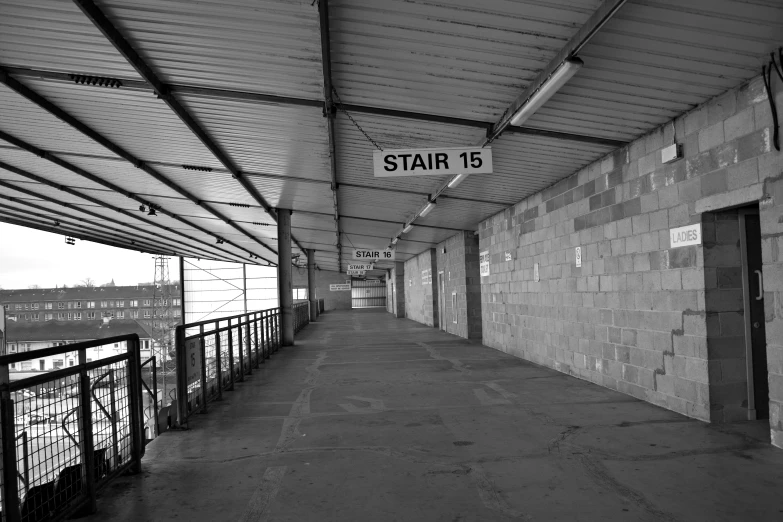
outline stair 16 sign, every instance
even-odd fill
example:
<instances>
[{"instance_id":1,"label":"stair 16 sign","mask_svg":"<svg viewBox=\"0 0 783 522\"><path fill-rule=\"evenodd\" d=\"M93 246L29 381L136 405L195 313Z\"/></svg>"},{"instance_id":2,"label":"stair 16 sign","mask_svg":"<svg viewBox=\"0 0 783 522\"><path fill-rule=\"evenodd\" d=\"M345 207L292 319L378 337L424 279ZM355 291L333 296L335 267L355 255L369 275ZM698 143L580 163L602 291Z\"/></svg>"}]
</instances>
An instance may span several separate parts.
<instances>
[{"instance_id":1,"label":"stair 16 sign","mask_svg":"<svg viewBox=\"0 0 783 522\"><path fill-rule=\"evenodd\" d=\"M395 258L394 251L390 249L382 250L354 249L353 255L352 259L368 262L377 261L393 261Z\"/></svg>"},{"instance_id":2,"label":"stair 16 sign","mask_svg":"<svg viewBox=\"0 0 783 522\"><path fill-rule=\"evenodd\" d=\"M462 148L412 149L373 151L374 177L395 177L412 176L470 174L487 174L492 173L492 148L468 147Z\"/></svg>"}]
</instances>

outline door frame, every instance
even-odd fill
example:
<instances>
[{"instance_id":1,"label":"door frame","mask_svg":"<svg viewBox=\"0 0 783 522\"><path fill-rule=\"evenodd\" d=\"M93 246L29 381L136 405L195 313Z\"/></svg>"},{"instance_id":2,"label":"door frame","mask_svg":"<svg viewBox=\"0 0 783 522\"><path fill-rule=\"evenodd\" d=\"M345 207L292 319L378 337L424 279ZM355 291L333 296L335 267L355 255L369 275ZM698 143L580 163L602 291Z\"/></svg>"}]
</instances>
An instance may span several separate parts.
<instances>
[{"instance_id":1,"label":"door frame","mask_svg":"<svg viewBox=\"0 0 783 522\"><path fill-rule=\"evenodd\" d=\"M439 329L445 331L446 331L446 325L445 302L445 282L444 271L440 270L442 271L438 271L438 285L439 295L438 299L439 303Z\"/></svg>"},{"instance_id":2,"label":"door frame","mask_svg":"<svg viewBox=\"0 0 783 522\"><path fill-rule=\"evenodd\" d=\"M746 215L760 215L759 208L746 208L738 209L740 240L740 249L742 269L743 304L744 312L744 330L747 384L748 420L757 420L757 412L755 396L755 387L753 359L751 307L751 300L749 282L750 273L749 272L747 242Z\"/></svg>"}]
</instances>

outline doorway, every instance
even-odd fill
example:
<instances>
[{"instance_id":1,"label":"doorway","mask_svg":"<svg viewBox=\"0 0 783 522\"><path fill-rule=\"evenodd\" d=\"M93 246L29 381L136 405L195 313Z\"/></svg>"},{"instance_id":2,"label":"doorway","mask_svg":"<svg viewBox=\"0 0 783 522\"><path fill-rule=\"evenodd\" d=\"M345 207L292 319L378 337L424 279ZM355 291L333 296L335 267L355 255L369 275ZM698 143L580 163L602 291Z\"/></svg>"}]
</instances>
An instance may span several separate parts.
<instances>
[{"instance_id":1,"label":"doorway","mask_svg":"<svg viewBox=\"0 0 783 522\"><path fill-rule=\"evenodd\" d=\"M741 232L740 240L743 256L743 291L745 307L745 330L747 362L749 418L762 419L769 419L769 390L765 322L760 221L758 206L740 209L738 218Z\"/></svg>"},{"instance_id":2,"label":"doorway","mask_svg":"<svg viewBox=\"0 0 783 522\"><path fill-rule=\"evenodd\" d=\"M444 272L439 270L438 275L438 290L439 288L438 302L439 306L438 307L439 311L438 315L439 319L439 329L445 331L446 331L446 318L445 295L445 285Z\"/></svg>"},{"instance_id":3,"label":"doorway","mask_svg":"<svg viewBox=\"0 0 783 522\"><path fill-rule=\"evenodd\" d=\"M710 407L709 415L712 422L731 422L745 420L765 419L769 417L769 397L764 308L763 275L760 224L758 204L702 214L707 337Z\"/></svg>"}]
</instances>

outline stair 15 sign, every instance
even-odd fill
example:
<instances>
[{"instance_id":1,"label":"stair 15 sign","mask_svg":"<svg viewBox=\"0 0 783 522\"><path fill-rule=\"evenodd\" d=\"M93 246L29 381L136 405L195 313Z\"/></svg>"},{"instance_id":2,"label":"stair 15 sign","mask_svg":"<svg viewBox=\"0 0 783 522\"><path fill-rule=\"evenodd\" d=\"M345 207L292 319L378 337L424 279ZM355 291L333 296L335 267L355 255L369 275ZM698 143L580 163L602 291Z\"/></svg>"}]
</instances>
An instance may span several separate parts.
<instances>
[{"instance_id":1,"label":"stair 15 sign","mask_svg":"<svg viewBox=\"0 0 783 522\"><path fill-rule=\"evenodd\" d=\"M394 177L436 175L475 174L488 174L493 172L491 148L469 147L462 148L412 149L373 151L374 177Z\"/></svg>"}]
</instances>

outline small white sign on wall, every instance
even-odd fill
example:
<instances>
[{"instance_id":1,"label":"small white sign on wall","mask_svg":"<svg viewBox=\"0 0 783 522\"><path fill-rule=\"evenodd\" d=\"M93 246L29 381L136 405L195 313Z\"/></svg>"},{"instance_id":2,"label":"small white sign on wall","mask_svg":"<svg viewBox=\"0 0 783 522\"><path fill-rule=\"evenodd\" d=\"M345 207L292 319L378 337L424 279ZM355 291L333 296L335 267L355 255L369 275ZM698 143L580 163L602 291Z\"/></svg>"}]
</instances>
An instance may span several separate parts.
<instances>
[{"instance_id":1,"label":"small white sign on wall","mask_svg":"<svg viewBox=\"0 0 783 522\"><path fill-rule=\"evenodd\" d=\"M576 247L575 250L575 259L576 267L581 267L582 265L582 254L581 247Z\"/></svg>"},{"instance_id":2,"label":"small white sign on wall","mask_svg":"<svg viewBox=\"0 0 783 522\"><path fill-rule=\"evenodd\" d=\"M701 224L695 224L673 229L670 229L670 244L671 248L675 248L693 245L699 245L702 241Z\"/></svg>"},{"instance_id":3,"label":"small white sign on wall","mask_svg":"<svg viewBox=\"0 0 783 522\"><path fill-rule=\"evenodd\" d=\"M537 263L534 263L534 280L535 282L539 282L540 280L539 263L535 262Z\"/></svg>"},{"instance_id":4,"label":"small white sign on wall","mask_svg":"<svg viewBox=\"0 0 783 522\"><path fill-rule=\"evenodd\" d=\"M512 254L509 252L505 252L505 261L507 262L512 260Z\"/></svg>"},{"instance_id":5,"label":"small white sign on wall","mask_svg":"<svg viewBox=\"0 0 783 522\"><path fill-rule=\"evenodd\" d=\"M490 276L490 256L489 251L484 251L480 253L480 276Z\"/></svg>"}]
</instances>

